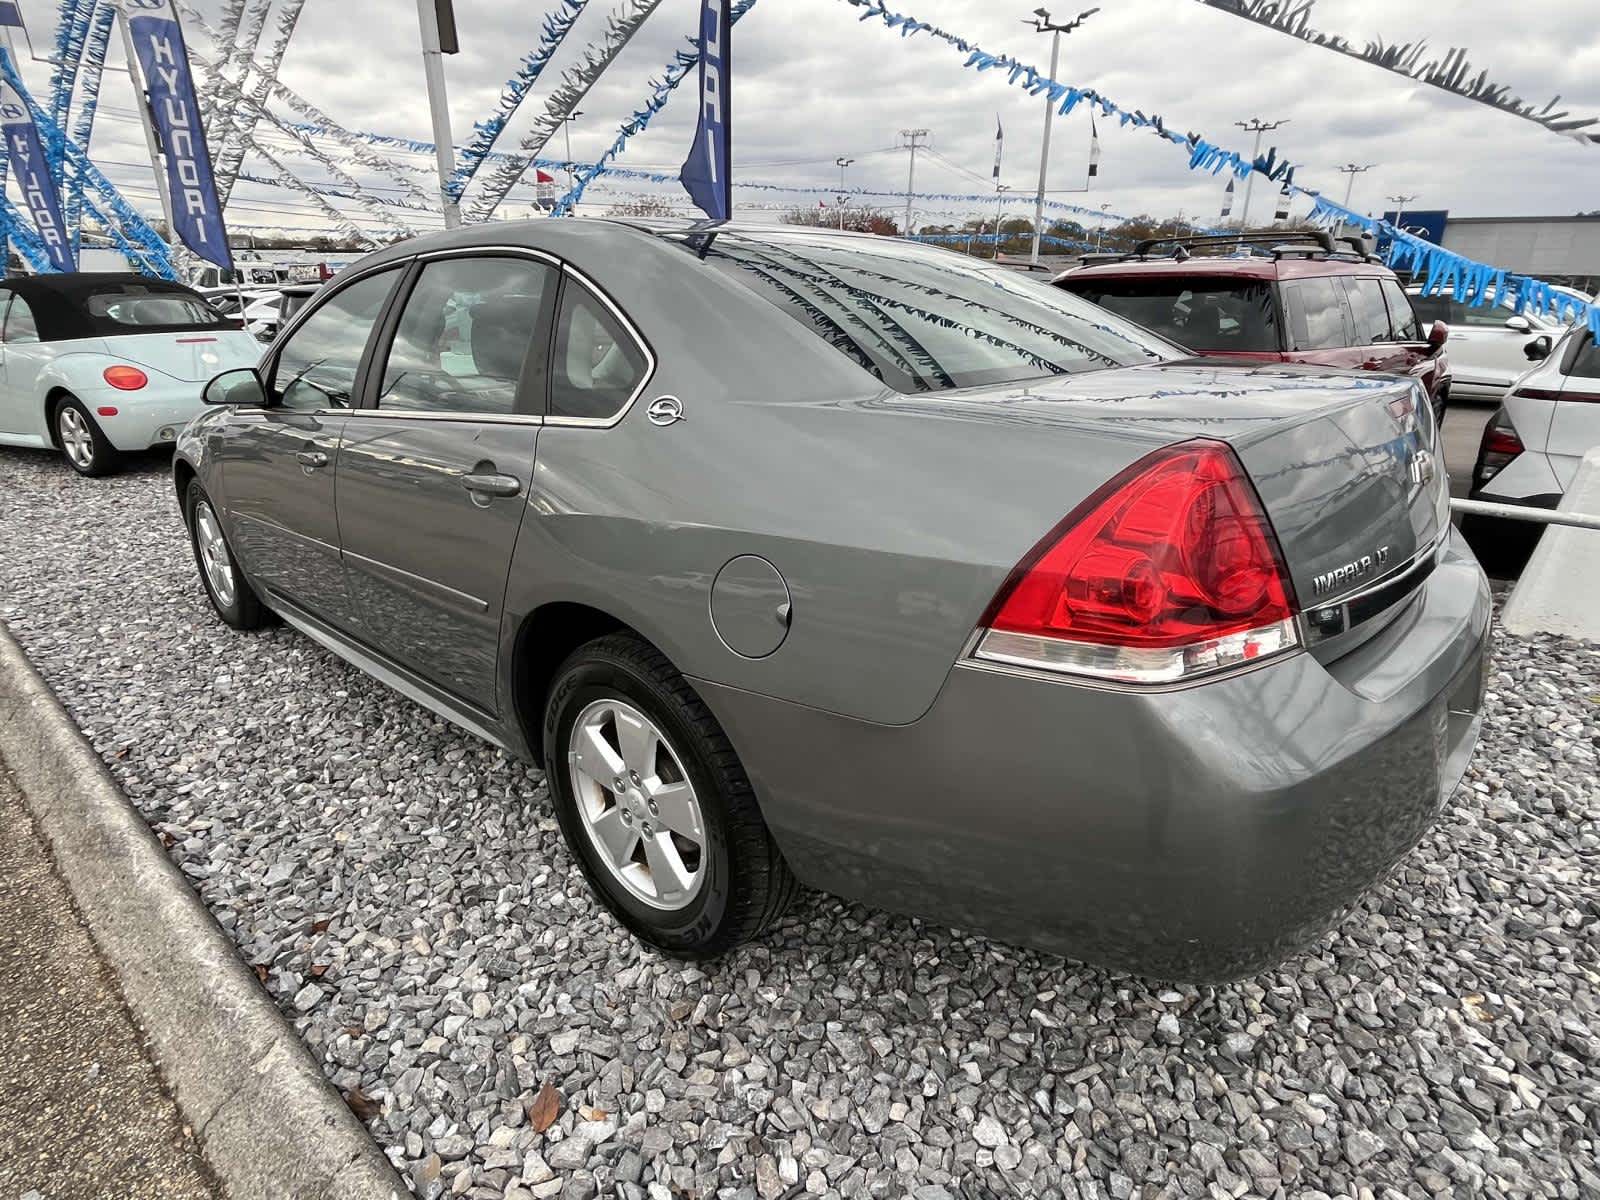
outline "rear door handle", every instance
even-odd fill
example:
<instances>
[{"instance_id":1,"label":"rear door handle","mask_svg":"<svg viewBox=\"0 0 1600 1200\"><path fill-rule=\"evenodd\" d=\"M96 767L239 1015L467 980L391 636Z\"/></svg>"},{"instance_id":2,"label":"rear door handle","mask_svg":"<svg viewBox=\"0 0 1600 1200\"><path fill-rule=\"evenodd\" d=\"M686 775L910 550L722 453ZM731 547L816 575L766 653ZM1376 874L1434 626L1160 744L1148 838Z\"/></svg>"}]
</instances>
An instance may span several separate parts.
<instances>
[{"instance_id":1,"label":"rear door handle","mask_svg":"<svg viewBox=\"0 0 1600 1200\"><path fill-rule=\"evenodd\" d=\"M461 485L476 496L492 497L510 497L518 495L522 489L519 479L509 475L488 473L475 473L463 476Z\"/></svg>"},{"instance_id":2,"label":"rear door handle","mask_svg":"<svg viewBox=\"0 0 1600 1200\"><path fill-rule=\"evenodd\" d=\"M309 469L317 469L327 466L329 461L328 455L324 452L319 450L303 450L296 453L297 461Z\"/></svg>"}]
</instances>

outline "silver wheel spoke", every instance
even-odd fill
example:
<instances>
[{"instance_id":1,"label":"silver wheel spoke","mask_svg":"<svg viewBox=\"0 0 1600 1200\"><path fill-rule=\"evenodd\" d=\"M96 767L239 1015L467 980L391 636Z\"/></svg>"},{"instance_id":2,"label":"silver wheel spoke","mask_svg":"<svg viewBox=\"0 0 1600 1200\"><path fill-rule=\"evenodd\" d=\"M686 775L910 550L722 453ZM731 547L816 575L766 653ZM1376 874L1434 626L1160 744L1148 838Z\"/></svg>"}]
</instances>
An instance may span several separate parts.
<instances>
[{"instance_id":1,"label":"silver wheel spoke","mask_svg":"<svg viewBox=\"0 0 1600 1200\"><path fill-rule=\"evenodd\" d=\"M589 824L597 840L615 868L622 869L631 863L633 852L640 838L637 829L623 822L621 808L613 806Z\"/></svg>"},{"instance_id":2,"label":"silver wheel spoke","mask_svg":"<svg viewBox=\"0 0 1600 1200\"><path fill-rule=\"evenodd\" d=\"M648 791L649 798L656 806L656 813L661 824L667 829L699 845L704 845L704 835L699 807L695 800L693 788L685 781L671 784L659 785Z\"/></svg>"},{"instance_id":3,"label":"silver wheel spoke","mask_svg":"<svg viewBox=\"0 0 1600 1200\"><path fill-rule=\"evenodd\" d=\"M577 745L571 756L572 763L583 775L608 791L613 790L616 779L625 773L625 767L621 758L604 739L597 724L592 722L585 722L577 731Z\"/></svg>"},{"instance_id":4,"label":"silver wheel spoke","mask_svg":"<svg viewBox=\"0 0 1600 1200\"><path fill-rule=\"evenodd\" d=\"M689 890L694 881L694 876L685 866L675 846L667 835L659 834L643 840L646 858L657 894L663 898L674 898Z\"/></svg>"},{"instance_id":5,"label":"silver wheel spoke","mask_svg":"<svg viewBox=\"0 0 1600 1200\"><path fill-rule=\"evenodd\" d=\"M615 714L615 723L623 760L627 767L643 778L655 775L656 748L660 737L653 726L640 716L618 710Z\"/></svg>"}]
</instances>

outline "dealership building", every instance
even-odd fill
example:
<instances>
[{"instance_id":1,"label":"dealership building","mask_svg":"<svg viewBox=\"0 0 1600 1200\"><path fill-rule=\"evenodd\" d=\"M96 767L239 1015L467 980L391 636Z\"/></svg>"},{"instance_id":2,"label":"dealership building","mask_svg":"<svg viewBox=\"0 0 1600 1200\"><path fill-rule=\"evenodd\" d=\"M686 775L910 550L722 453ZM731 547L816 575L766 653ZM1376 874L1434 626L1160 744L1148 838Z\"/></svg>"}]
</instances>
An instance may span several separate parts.
<instances>
[{"instance_id":1,"label":"dealership building","mask_svg":"<svg viewBox=\"0 0 1600 1200\"><path fill-rule=\"evenodd\" d=\"M1466 258L1552 282L1572 285L1592 293L1600 288L1600 214L1561 217L1456 217L1443 210L1420 210L1403 214L1404 228ZM1384 215L1392 222L1397 214L1391 212Z\"/></svg>"}]
</instances>

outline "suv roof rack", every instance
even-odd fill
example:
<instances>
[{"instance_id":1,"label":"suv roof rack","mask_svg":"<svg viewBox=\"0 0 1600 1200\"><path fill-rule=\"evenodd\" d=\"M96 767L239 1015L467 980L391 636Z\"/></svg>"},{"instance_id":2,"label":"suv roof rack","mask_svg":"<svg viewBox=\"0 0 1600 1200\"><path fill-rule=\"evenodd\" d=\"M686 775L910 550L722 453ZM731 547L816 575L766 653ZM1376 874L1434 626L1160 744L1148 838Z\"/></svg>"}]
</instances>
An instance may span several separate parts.
<instances>
[{"instance_id":1,"label":"suv roof rack","mask_svg":"<svg viewBox=\"0 0 1600 1200\"><path fill-rule=\"evenodd\" d=\"M1088 254L1082 256L1083 266L1170 258L1181 262L1191 258L1196 250L1233 247L1263 250L1275 259L1291 255L1348 259L1370 262L1380 262L1364 239L1349 237L1336 239L1325 230L1268 231L1215 234L1174 235L1140 240L1131 251ZM1352 249L1341 249L1340 242L1348 244Z\"/></svg>"}]
</instances>

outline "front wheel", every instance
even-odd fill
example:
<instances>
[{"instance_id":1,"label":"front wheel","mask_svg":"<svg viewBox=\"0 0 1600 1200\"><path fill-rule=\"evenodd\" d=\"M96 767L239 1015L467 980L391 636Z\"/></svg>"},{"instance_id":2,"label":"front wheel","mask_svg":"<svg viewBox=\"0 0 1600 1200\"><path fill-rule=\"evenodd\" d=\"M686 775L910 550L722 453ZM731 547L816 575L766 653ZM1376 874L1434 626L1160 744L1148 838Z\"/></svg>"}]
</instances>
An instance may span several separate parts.
<instances>
[{"instance_id":1,"label":"front wheel","mask_svg":"<svg viewBox=\"0 0 1600 1200\"><path fill-rule=\"evenodd\" d=\"M198 479L190 481L185 497L185 516L190 531L192 547L203 585L213 608L226 624L238 630L254 630L268 623L269 614L245 578L227 542L220 519Z\"/></svg>"},{"instance_id":2,"label":"front wheel","mask_svg":"<svg viewBox=\"0 0 1600 1200\"><path fill-rule=\"evenodd\" d=\"M657 650L631 634L607 635L576 650L558 670L544 713L543 746L547 777L564 836L588 881L607 907L641 939L672 954L688 957L713 957L759 935L782 914L799 888L763 821L747 776L720 726L687 682Z\"/></svg>"},{"instance_id":3,"label":"front wheel","mask_svg":"<svg viewBox=\"0 0 1600 1200\"><path fill-rule=\"evenodd\" d=\"M54 417L57 440L70 466L80 474L90 477L102 476L114 470L118 464L119 456L86 408L77 398L68 396L56 406Z\"/></svg>"}]
</instances>

